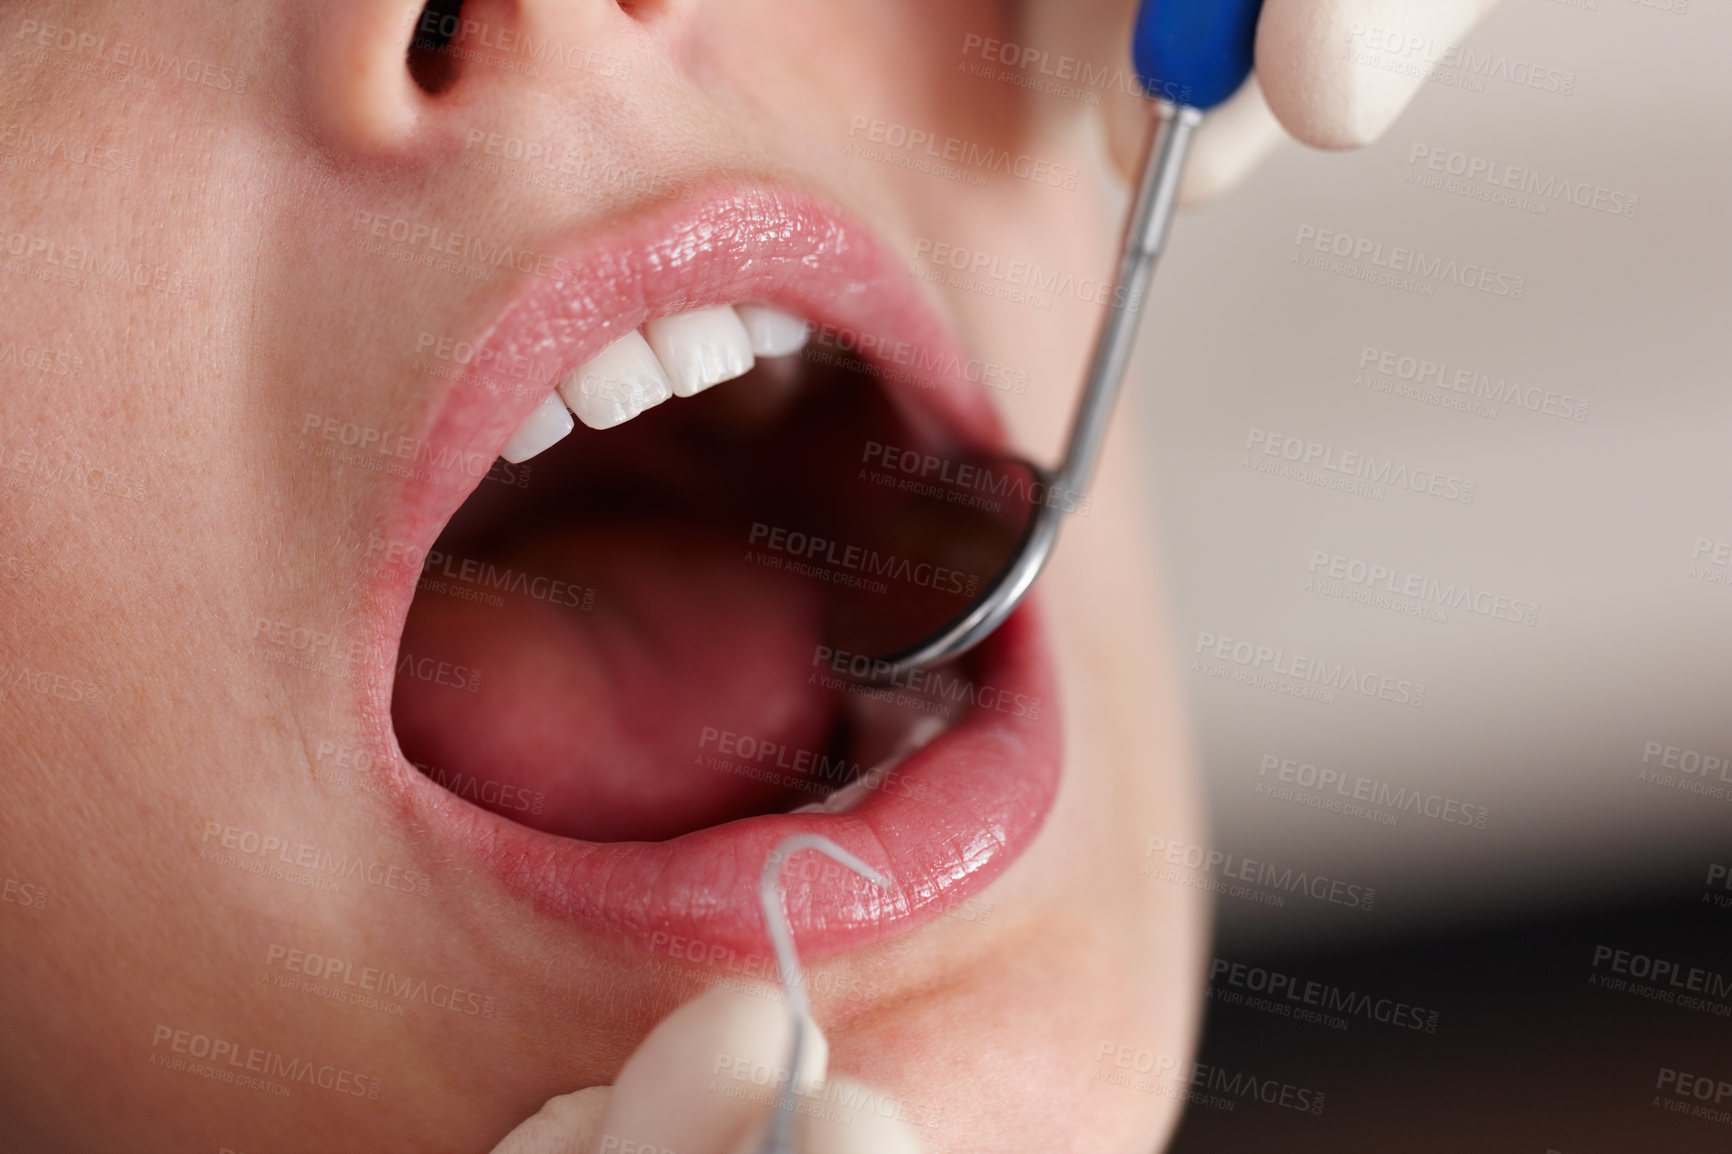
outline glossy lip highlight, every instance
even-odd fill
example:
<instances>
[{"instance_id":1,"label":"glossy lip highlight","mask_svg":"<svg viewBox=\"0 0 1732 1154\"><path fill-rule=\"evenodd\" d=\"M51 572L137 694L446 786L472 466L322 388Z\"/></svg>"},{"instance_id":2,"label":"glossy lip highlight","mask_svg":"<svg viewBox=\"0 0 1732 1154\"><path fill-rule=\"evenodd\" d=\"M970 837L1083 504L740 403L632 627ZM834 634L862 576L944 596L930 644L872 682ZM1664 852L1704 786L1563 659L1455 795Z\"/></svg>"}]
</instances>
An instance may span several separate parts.
<instances>
[{"instance_id":1,"label":"glossy lip highlight","mask_svg":"<svg viewBox=\"0 0 1732 1154\"><path fill-rule=\"evenodd\" d=\"M969 664L959 719L898 768L899 778L926 787L919 799L876 790L847 814L774 814L726 823L664 842L589 843L536 831L463 801L414 770L397 745L390 714L395 658L419 573L413 566L385 564L374 577L368 694L371 736L405 819L432 834L456 860L481 858L508 889L546 915L647 947L674 935L738 954L760 953L766 940L754 890L765 856L776 842L796 832L823 833L889 874L897 888L885 894L857 877L812 879L791 864L785 895L801 952L818 958L927 920L986 885L1029 845L1052 806L1060 771L1061 749L1054 681L1034 606L1015 615ZM903 365L881 382L970 443L989 450L1003 446L1003 432L983 393L960 374L966 358L895 259L864 228L804 193L736 184L605 229L565 251L576 277L528 284L477 343L497 363L528 363L552 385L643 320L713 305L758 301L846 331L895 337L920 353L918 382ZM500 397L479 386L480 359L432 400L425 441L491 460L543 395ZM422 557L479 480L455 471L402 481L390 537Z\"/></svg>"}]
</instances>

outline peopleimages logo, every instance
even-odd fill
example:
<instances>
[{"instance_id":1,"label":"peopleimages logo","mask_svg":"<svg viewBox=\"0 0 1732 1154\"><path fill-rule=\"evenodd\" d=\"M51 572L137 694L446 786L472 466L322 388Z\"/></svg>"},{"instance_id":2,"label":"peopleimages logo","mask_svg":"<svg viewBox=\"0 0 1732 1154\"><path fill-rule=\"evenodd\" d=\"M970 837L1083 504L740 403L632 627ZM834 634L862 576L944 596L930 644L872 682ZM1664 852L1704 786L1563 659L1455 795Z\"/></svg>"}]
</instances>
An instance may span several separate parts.
<instances>
[{"instance_id":1,"label":"peopleimages logo","mask_svg":"<svg viewBox=\"0 0 1732 1154\"><path fill-rule=\"evenodd\" d=\"M239 1076L248 1074L270 1079L281 1079L281 1084L303 1083L333 1092L373 1100L379 1097L383 1081L333 1064L274 1051L167 1025L157 1025L153 1031L151 1064L177 1068L186 1068L214 1080L235 1082ZM194 1068L168 1055L182 1055L210 1063L206 1069ZM166 1054L157 1054L159 1048L166 1048ZM288 1096L286 1086L280 1096Z\"/></svg>"},{"instance_id":2,"label":"peopleimages logo","mask_svg":"<svg viewBox=\"0 0 1732 1154\"><path fill-rule=\"evenodd\" d=\"M113 68L119 75L135 75L141 78L159 77L225 92L242 93L247 90L248 76L244 71L193 58L182 59L177 53L155 51L147 46L34 19L24 19L14 39L35 45L39 49L52 49Z\"/></svg>"},{"instance_id":3,"label":"peopleimages logo","mask_svg":"<svg viewBox=\"0 0 1732 1154\"><path fill-rule=\"evenodd\" d=\"M481 266L496 268L505 267L547 279L567 280L574 275L575 267L568 258L516 247L413 219L360 210L354 218L352 229L367 237L403 245L412 251L472 261Z\"/></svg>"},{"instance_id":4,"label":"peopleimages logo","mask_svg":"<svg viewBox=\"0 0 1732 1154\"><path fill-rule=\"evenodd\" d=\"M926 781L912 783L897 769L878 770L847 758L711 726L702 726L698 744L700 766L810 792L827 794L858 783L860 788L912 799L924 798L929 788Z\"/></svg>"},{"instance_id":5,"label":"peopleimages logo","mask_svg":"<svg viewBox=\"0 0 1732 1154\"><path fill-rule=\"evenodd\" d=\"M345 987L350 995L374 995L403 1002L415 1002L461 1015L492 1019L496 1010L496 999L489 995L452 985L396 973L388 967L358 965L352 960L272 943L267 949L265 966L320 982ZM364 998L354 997L355 1004L364 1004Z\"/></svg>"},{"instance_id":6,"label":"peopleimages logo","mask_svg":"<svg viewBox=\"0 0 1732 1154\"><path fill-rule=\"evenodd\" d=\"M748 543L787 557L795 558L807 568L820 565L873 579L891 579L945 593L972 596L979 586L979 576L928 562L919 562L892 554L884 554L862 546L845 544L817 535L754 523L749 532ZM818 570L806 575L821 576L825 571Z\"/></svg>"},{"instance_id":7,"label":"peopleimages logo","mask_svg":"<svg viewBox=\"0 0 1732 1154\"><path fill-rule=\"evenodd\" d=\"M39 911L46 909L49 895L48 891L45 887L8 877L0 889L0 902L10 903Z\"/></svg>"},{"instance_id":8,"label":"peopleimages logo","mask_svg":"<svg viewBox=\"0 0 1732 1154\"><path fill-rule=\"evenodd\" d=\"M1420 284L1450 283L1460 287L1514 300L1525 298L1525 277L1471 262L1466 263L1399 245L1387 246L1380 240L1305 224L1298 227L1293 260L1298 263L1303 248L1356 264L1369 263L1373 268L1416 279Z\"/></svg>"},{"instance_id":9,"label":"peopleimages logo","mask_svg":"<svg viewBox=\"0 0 1732 1154\"><path fill-rule=\"evenodd\" d=\"M1591 406L1587 400L1553 390L1522 384L1464 367L1453 367L1441 361L1367 345L1361 349L1358 367L1379 376L1460 395L1468 400L1481 400L1524 409L1531 412L1577 422L1586 421Z\"/></svg>"},{"instance_id":10,"label":"peopleimages logo","mask_svg":"<svg viewBox=\"0 0 1732 1154\"><path fill-rule=\"evenodd\" d=\"M1708 584L1723 586L1732 585L1732 541L1715 539L1707 536L1697 536L1690 555L1691 561L1686 572L1687 576Z\"/></svg>"},{"instance_id":11,"label":"peopleimages logo","mask_svg":"<svg viewBox=\"0 0 1732 1154\"><path fill-rule=\"evenodd\" d=\"M1732 784L1732 756L1709 753L1674 745L1658 740L1646 740L1641 759L1644 765L1657 764L1664 769L1676 771L1691 777L1714 778L1724 783Z\"/></svg>"},{"instance_id":12,"label":"peopleimages logo","mask_svg":"<svg viewBox=\"0 0 1732 1154\"><path fill-rule=\"evenodd\" d=\"M337 880L356 880L387 889L423 894L430 893L430 876L422 872L346 851L340 853L308 843L291 841L283 837L211 820L206 822L200 844L201 856L209 856L206 851L226 851L245 859L273 860L287 866L322 874Z\"/></svg>"},{"instance_id":13,"label":"peopleimages logo","mask_svg":"<svg viewBox=\"0 0 1732 1154\"><path fill-rule=\"evenodd\" d=\"M922 483L946 486L956 490L969 490L996 499L1012 498L1023 504L1044 506L1070 513L1087 514L1090 499L1073 489L1053 486L1029 471L1003 469L954 460L915 449L869 440L863 443L862 464L886 469Z\"/></svg>"},{"instance_id":14,"label":"peopleimages logo","mask_svg":"<svg viewBox=\"0 0 1732 1154\"><path fill-rule=\"evenodd\" d=\"M17 122L2 122L0 126L0 149L13 151L33 162L37 158L62 161L73 166L130 177L136 172L137 154L122 153L112 145L101 145L55 132L40 132Z\"/></svg>"},{"instance_id":15,"label":"peopleimages logo","mask_svg":"<svg viewBox=\"0 0 1732 1154\"><path fill-rule=\"evenodd\" d=\"M513 485L519 488L527 487L530 475L528 465L499 468L510 464L484 453L435 444L405 430L364 425L335 416L305 412L300 427L304 446L341 462L371 467L370 462L380 462L386 467L376 469L431 482L455 474Z\"/></svg>"},{"instance_id":16,"label":"peopleimages logo","mask_svg":"<svg viewBox=\"0 0 1732 1154\"><path fill-rule=\"evenodd\" d=\"M174 296L192 296L198 283L175 268L135 260L122 253L97 251L86 242L42 235L23 230L0 229L0 251L22 263L22 270L8 264L7 269L40 279L77 286L106 281L123 288L146 288Z\"/></svg>"},{"instance_id":17,"label":"peopleimages logo","mask_svg":"<svg viewBox=\"0 0 1732 1154\"><path fill-rule=\"evenodd\" d=\"M1604 944L1596 944L1593 951L1591 968L1597 971L1603 969L1615 974L1651 983L1662 989L1724 1000L1732 996L1732 973L1724 973L1687 965L1676 960L1638 953Z\"/></svg>"},{"instance_id":18,"label":"peopleimages logo","mask_svg":"<svg viewBox=\"0 0 1732 1154\"><path fill-rule=\"evenodd\" d=\"M1350 777L1342 771L1270 753L1261 757L1257 777L1318 792L1324 799L1364 803L1389 811L1390 815L1408 813L1455 825L1484 829L1488 818L1488 807L1411 787L1356 775ZM1397 824L1392 819L1384 824Z\"/></svg>"},{"instance_id":19,"label":"peopleimages logo","mask_svg":"<svg viewBox=\"0 0 1732 1154\"><path fill-rule=\"evenodd\" d=\"M1273 1078L1261 1077L1245 1072L1231 1072L1225 1068L1197 1062L1192 1064L1189 1084L1202 1090L1236 1099L1251 1099L1265 1104L1315 1115L1323 1113L1326 1097L1323 1092L1287 1083Z\"/></svg>"},{"instance_id":20,"label":"peopleimages logo","mask_svg":"<svg viewBox=\"0 0 1732 1154\"><path fill-rule=\"evenodd\" d=\"M1349 52L1360 63L1408 75L1431 77L1435 71L1437 79L1476 91L1483 90L1486 81L1500 81L1557 95L1570 95L1574 93L1575 73L1495 50L1472 48L1459 43L1441 42L1427 33L1354 21L1348 30Z\"/></svg>"},{"instance_id":21,"label":"peopleimages logo","mask_svg":"<svg viewBox=\"0 0 1732 1154\"><path fill-rule=\"evenodd\" d=\"M1233 990L1265 999L1279 1007L1284 1016L1294 1016L1300 1009L1335 1015L1334 1020L1324 1020L1324 1024L1346 1029L1346 1018L1356 1017L1402 1029L1435 1034L1440 1013L1388 997L1379 997L1284 973L1216 957L1211 962L1210 980L1212 993L1220 1000L1238 1002L1246 999L1222 997Z\"/></svg>"},{"instance_id":22,"label":"peopleimages logo","mask_svg":"<svg viewBox=\"0 0 1732 1154\"><path fill-rule=\"evenodd\" d=\"M1513 597L1464 582L1447 581L1384 564L1332 553L1325 550L1313 550L1308 569L1313 578L1306 586L1325 593L1333 592L1328 582L1340 583L1374 594L1385 593L1410 600L1418 605L1446 609L1462 609L1482 617L1530 626L1536 626L1539 606L1534 600Z\"/></svg>"},{"instance_id":23,"label":"peopleimages logo","mask_svg":"<svg viewBox=\"0 0 1732 1154\"><path fill-rule=\"evenodd\" d=\"M1026 369L1016 369L996 362L964 357L955 350L935 348L896 336L827 323L807 322L808 343L800 356L817 364L846 365L848 356L868 359L877 373L889 380L910 382L927 389L935 388L941 380L960 378L966 382L1020 395L1026 393L1032 374Z\"/></svg>"},{"instance_id":24,"label":"peopleimages logo","mask_svg":"<svg viewBox=\"0 0 1732 1154\"><path fill-rule=\"evenodd\" d=\"M474 363L478 372L495 377L523 380L533 384L547 384L556 378L551 368L514 351L497 349L489 345L480 347L470 342L423 331L418 334L414 349L417 356L429 356L463 369Z\"/></svg>"},{"instance_id":25,"label":"peopleimages logo","mask_svg":"<svg viewBox=\"0 0 1732 1154\"><path fill-rule=\"evenodd\" d=\"M1322 875L1240 856L1200 845L1151 836L1148 840L1142 874L1168 880L1157 867L1161 865L1178 868L1207 876L1217 874L1228 881L1244 882L1291 894L1301 894L1323 902L1369 911L1374 904L1376 889Z\"/></svg>"},{"instance_id":26,"label":"peopleimages logo","mask_svg":"<svg viewBox=\"0 0 1732 1154\"><path fill-rule=\"evenodd\" d=\"M919 152L930 158L984 172L992 172L1070 191L1079 187L1080 169L1072 165L1061 165L1025 154L1016 153L929 130L857 114L851 119L849 137L863 136L868 143L910 152Z\"/></svg>"},{"instance_id":27,"label":"peopleimages logo","mask_svg":"<svg viewBox=\"0 0 1732 1154\"><path fill-rule=\"evenodd\" d=\"M1394 488L1464 504L1472 503L1477 489L1476 482L1453 474L1415 466L1389 458L1338 447L1252 426L1247 432L1242 465L1267 474L1287 467L1292 478L1356 492L1381 500L1386 488Z\"/></svg>"},{"instance_id":28,"label":"peopleimages logo","mask_svg":"<svg viewBox=\"0 0 1732 1154\"><path fill-rule=\"evenodd\" d=\"M1457 183L1480 199L1508 198L1506 203L1532 211L1526 202L1529 198L1543 216L1547 205L1560 200L1584 209L1627 218L1636 218L1639 205L1638 196L1585 181L1579 181L1553 174L1544 175L1533 169L1442 147L1415 142L1409 150L1407 183L1427 183L1426 173L1413 171L1418 166L1437 176L1429 178L1432 186L1455 192L1452 183ZM1444 182L1443 176L1459 178L1458 182Z\"/></svg>"},{"instance_id":29,"label":"peopleimages logo","mask_svg":"<svg viewBox=\"0 0 1732 1154\"><path fill-rule=\"evenodd\" d=\"M1663 1091L1682 1099L1693 1100L1699 1104L1691 1111L1694 1115L1732 1124L1732 1111L1712 1109L1700 1104L1710 1103L1718 1107L1732 1102L1732 1081L1712 1075L1691 1073L1664 1066L1659 1068L1655 1086L1656 1091ZM1676 1107L1682 1107L1685 1103L1678 1103Z\"/></svg>"},{"instance_id":30,"label":"peopleimages logo","mask_svg":"<svg viewBox=\"0 0 1732 1154\"><path fill-rule=\"evenodd\" d=\"M1417 708L1423 704L1425 688L1422 684L1399 677L1361 669L1346 662L1331 662L1324 658L1200 631L1193 650L1195 656L1233 665L1255 674L1264 674L1356 693Z\"/></svg>"},{"instance_id":31,"label":"peopleimages logo","mask_svg":"<svg viewBox=\"0 0 1732 1154\"><path fill-rule=\"evenodd\" d=\"M971 32L965 35L962 54L965 59L976 58L988 65L999 65L1010 71L996 74L996 78L1024 87L1099 105L1101 91L1111 91L1142 99L1152 95L1181 104L1190 101L1191 87L1140 75L1119 65L1098 65L1088 60ZM983 72L970 68L974 75L994 78L993 69Z\"/></svg>"},{"instance_id":32,"label":"peopleimages logo","mask_svg":"<svg viewBox=\"0 0 1732 1154\"><path fill-rule=\"evenodd\" d=\"M588 610L594 607L596 591L592 588L557 579L500 566L474 558L464 558L437 550L430 550L423 565L423 577L441 577L546 602L556 606Z\"/></svg>"},{"instance_id":33,"label":"peopleimages logo","mask_svg":"<svg viewBox=\"0 0 1732 1154\"><path fill-rule=\"evenodd\" d=\"M77 374L83 368L83 358L67 350L58 350L13 340L0 340L0 368L22 369L39 373L63 377Z\"/></svg>"},{"instance_id":34,"label":"peopleimages logo","mask_svg":"<svg viewBox=\"0 0 1732 1154\"><path fill-rule=\"evenodd\" d=\"M951 707L959 705L1038 720L1044 707L1044 698L978 683L940 668L899 667L883 659L820 645L815 647L811 665L818 684L923 708L946 715Z\"/></svg>"},{"instance_id":35,"label":"peopleimages logo","mask_svg":"<svg viewBox=\"0 0 1732 1154\"><path fill-rule=\"evenodd\" d=\"M1326 1095L1322 1092L1243 1071L1232 1072L1223 1067L1197 1062L1179 1063L1169 1055L1104 1039L1097 1048L1096 1067L1089 1080L1186 1101L1193 1105L1232 1111L1240 1100L1250 1100L1314 1115L1323 1113Z\"/></svg>"},{"instance_id":36,"label":"peopleimages logo","mask_svg":"<svg viewBox=\"0 0 1732 1154\"><path fill-rule=\"evenodd\" d=\"M440 51L461 59L474 58L487 62L490 58L476 49L483 49L537 64L560 64L568 69L608 77L620 77L629 73L633 61L579 45L568 45L526 29L498 26L451 12L438 12L430 5L424 10L418 25L418 37L432 41L444 40L445 45ZM527 74L540 75L534 69L528 69Z\"/></svg>"},{"instance_id":37,"label":"peopleimages logo","mask_svg":"<svg viewBox=\"0 0 1732 1154\"><path fill-rule=\"evenodd\" d=\"M1134 312L1139 311L1143 296L1129 287L1094 277L1081 277L1020 258L1006 259L997 254L950 243L918 237L913 252L915 263L928 265L942 273L956 274L966 281L1002 286L1047 298L1068 297L1087 304L1103 305Z\"/></svg>"}]
</instances>

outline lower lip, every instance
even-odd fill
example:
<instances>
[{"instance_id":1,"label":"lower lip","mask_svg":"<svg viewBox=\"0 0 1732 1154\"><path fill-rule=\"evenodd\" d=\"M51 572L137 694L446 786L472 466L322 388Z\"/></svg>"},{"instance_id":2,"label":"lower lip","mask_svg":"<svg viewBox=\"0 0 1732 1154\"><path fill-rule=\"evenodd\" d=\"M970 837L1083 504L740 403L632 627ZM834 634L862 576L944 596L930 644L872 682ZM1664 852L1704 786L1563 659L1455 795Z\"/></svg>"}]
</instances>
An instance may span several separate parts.
<instances>
[{"instance_id":1,"label":"lower lip","mask_svg":"<svg viewBox=\"0 0 1732 1154\"><path fill-rule=\"evenodd\" d=\"M938 700L957 695L957 719L847 814L771 814L732 822L659 843L592 843L543 833L467 803L418 773L398 749L386 709L380 741L396 765L390 777L414 825L438 840L441 860L478 862L538 913L585 931L714 966L767 955L769 945L756 891L766 858L775 845L798 832L827 835L891 878L895 888L885 892L816 855L792 859L783 872L786 907L801 953L810 959L833 955L923 924L984 888L1029 846L1051 810L1061 772L1061 739L1052 671L1036 605L1026 605L977 651L962 693L954 674L936 672ZM935 695L892 689L927 702Z\"/></svg>"}]
</instances>

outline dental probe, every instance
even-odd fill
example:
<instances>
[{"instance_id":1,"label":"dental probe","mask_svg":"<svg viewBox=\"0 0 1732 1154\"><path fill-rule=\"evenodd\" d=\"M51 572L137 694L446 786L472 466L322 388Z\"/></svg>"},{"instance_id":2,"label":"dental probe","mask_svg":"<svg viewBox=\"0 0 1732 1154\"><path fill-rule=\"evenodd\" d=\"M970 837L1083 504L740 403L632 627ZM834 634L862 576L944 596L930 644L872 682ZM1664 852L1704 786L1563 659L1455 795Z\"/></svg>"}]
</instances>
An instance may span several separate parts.
<instances>
[{"instance_id":1,"label":"dental probe","mask_svg":"<svg viewBox=\"0 0 1732 1154\"><path fill-rule=\"evenodd\" d=\"M817 834L796 834L783 840L768 854L759 887L759 898L788 1005L792 1031L787 1080L778 1093L773 1119L759 1154L798 1154L793 1139L797 1094L796 1087L803 1055L803 1042L811 1014L781 883L782 868L790 856L805 850L819 851L883 889L891 888L890 880L830 839Z\"/></svg>"},{"instance_id":2,"label":"dental probe","mask_svg":"<svg viewBox=\"0 0 1732 1154\"><path fill-rule=\"evenodd\" d=\"M1228 99L1251 74L1256 24L1263 0L1143 0L1133 33L1133 58L1140 83L1158 108L1140 178L1129 213L1108 312L1099 331L1072 421L1061 465L1055 470L1026 465L1050 493L1064 499L1039 503L1008 562L965 612L929 638L877 662L865 680L887 682L911 670L945 662L967 652L997 629L1025 597L1053 551L1066 509L1075 509L1089 483L1127 369L1149 284L1165 245L1191 137L1206 112Z\"/></svg>"}]
</instances>

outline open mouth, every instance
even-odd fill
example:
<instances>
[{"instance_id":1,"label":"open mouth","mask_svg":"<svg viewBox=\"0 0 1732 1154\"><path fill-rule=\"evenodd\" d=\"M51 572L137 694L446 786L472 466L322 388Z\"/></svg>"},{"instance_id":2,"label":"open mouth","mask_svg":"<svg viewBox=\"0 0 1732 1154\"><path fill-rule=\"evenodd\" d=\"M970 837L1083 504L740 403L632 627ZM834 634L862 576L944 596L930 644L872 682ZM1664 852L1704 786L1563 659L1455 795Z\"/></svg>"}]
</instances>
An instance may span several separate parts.
<instances>
[{"instance_id":1,"label":"open mouth","mask_svg":"<svg viewBox=\"0 0 1732 1154\"><path fill-rule=\"evenodd\" d=\"M871 687L857 681L857 663L965 610L1009 550L1025 517L1027 490L997 462L998 429L946 334L909 289L907 275L852 223L796 194L728 191L645 218L573 253L570 275L530 286L480 341L429 423L428 442L510 459L479 477L431 473L406 480L397 543L380 576L391 729L403 792L420 822L487 861L506 884L543 910L627 939L678 933L716 948L758 953L764 937L753 888L768 848L793 832L823 832L896 881L890 894L826 873L792 877L787 905L804 951L827 954L937 914L995 878L1036 834L1057 789L1058 741L1050 672L1028 609L968 659Z\"/></svg>"}]
</instances>

